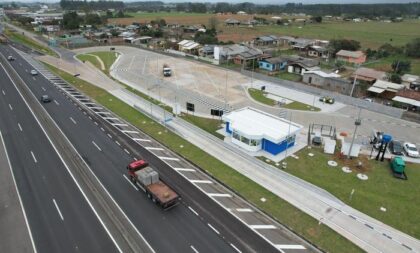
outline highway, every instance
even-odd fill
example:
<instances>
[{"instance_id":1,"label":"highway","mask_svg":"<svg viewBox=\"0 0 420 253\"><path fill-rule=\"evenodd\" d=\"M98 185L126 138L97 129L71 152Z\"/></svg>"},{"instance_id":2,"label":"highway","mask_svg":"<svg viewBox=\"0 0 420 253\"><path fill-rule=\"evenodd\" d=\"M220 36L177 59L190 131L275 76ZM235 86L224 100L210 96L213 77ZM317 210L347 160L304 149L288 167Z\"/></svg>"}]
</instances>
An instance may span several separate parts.
<instances>
[{"instance_id":1,"label":"highway","mask_svg":"<svg viewBox=\"0 0 420 253\"><path fill-rule=\"evenodd\" d=\"M135 158L141 158L126 153L111 137L96 124L76 106L53 86L47 79L40 75L33 77L28 72L33 68L9 47L0 47L0 51L4 56L12 55L18 60L10 62L37 98L46 93L53 98L53 102L44 105L48 112L75 147L92 170L132 222L151 245L156 252L236 252L229 244L235 245L243 252L275 252L275 249L252 231L234 218L230 214L197 190L189 183L169 168L161 168L166 165L159 164L159 171L164 179L170 179L169 184L182 194L183 204L167 212L163 211L152 203L147 197L132 186L124 176L126 165ZM205 222L191 212L186 205L193 205L197 208L207 209ZM157 163L155 158L145 150L140 150L142 157L152 162L152 166ZM217 234L208 226L208 222L223 227L221 234Z\"/></svg>"},{"instance_id":2,"label":"highway","mask_svg":"<svg viewBox=\"0 0 420 253\"><path fill-rule=\"evenodd\" d=\"M118 252L118 250L77 187L67 170L35 119L4 70L0 65L1 90L0 97L0 130L2 134L24 208L26 212L34 243L37 252ZM6 243L0 239L0 244Z\"/></svg>"}]
</instances>

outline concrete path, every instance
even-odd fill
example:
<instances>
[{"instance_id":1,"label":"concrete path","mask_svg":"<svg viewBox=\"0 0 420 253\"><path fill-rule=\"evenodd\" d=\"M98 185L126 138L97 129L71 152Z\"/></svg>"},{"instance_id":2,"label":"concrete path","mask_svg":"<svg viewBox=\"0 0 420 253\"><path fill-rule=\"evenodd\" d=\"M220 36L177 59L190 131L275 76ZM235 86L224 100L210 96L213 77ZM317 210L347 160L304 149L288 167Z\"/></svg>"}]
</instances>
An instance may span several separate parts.
<instances>
[{"instance_id":1,"label":"concrete path","mask_svg":"<svg viewBox=\"0 0 420 253\"><path fill-rule=\"evenodd\" d=\"M378 221L348 206L327 192L315 186L266 164L235 149L213 136L179 118L176 118L166 123L168 127L181 136L241 173L308 214L339 233L368 252L420 252L420 241ZM80 78L105 89L130 105L139 109L146 113L153 112L153 117L163 121L164 114L160 107L143 100L139 97L129 92L98 70L79 62L74 64L61 62L55 66L72 73L81 73ZM42 58L54 65L54 60L49 57Z\"/></svg>"},{"instance_id":2,"label":"concrete path","mask_svg":"<svg viewBox=\"0 0 420 253\"><path fill-rule=\"evenodd\" d=\"M97 58L96 59L99 63L101 67L101 71L102 69L104 72L105 68L106 70L104 62L102 60L99 56L92 54L84 54L90 56Z\"/></svg>"}]
</instances>

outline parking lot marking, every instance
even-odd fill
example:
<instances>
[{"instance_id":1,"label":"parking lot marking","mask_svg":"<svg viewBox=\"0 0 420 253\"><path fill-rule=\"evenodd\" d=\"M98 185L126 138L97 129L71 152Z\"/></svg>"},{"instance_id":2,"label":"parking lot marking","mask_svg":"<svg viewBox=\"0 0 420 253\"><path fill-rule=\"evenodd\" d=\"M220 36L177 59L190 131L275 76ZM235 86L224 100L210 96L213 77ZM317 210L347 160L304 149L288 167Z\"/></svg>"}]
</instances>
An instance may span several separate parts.
<instances>
[{"instance_id":1,"label":"parking lot marking","mask_svg":"<svg viewBox=\"0 0 420 253\"><path fill-rule=\"evenodd\" d=\"M200 252L196 249L195 249L193 245L190 246L191 248L194 252L194 253L198 253Z\"/></svg>"},{"instance_id":2,"label":"parking lot marking","mask_svg":"<svg viewBox=\"0 0 420 253\"><path fill-rule=\"evenodd\" d=\"M285 245L277 244L274 246L278 249L282 249L280 250L285 249L307 249L302 245Z\"/></svg>"},{"instance_id":3,"label":"parking lot marking","mask_svg":"<svg viewBox=\"0 0 420 253\"><path fill-rule=\"evenodd\" d=\"M255 229L276 229L277 227L273 225L249 225L250 228Z\"/></svg>"},{"instance_id":4,"label":"parking lot marking","mask_svg":"<svg viewBox=\"0 0 420 253\"><path fill-rule=\"evenodd\" d=\"M10 110L13 110L13 108L10 103L9 106Z\"/></svg>"},{"instance_id":5,"label":"parking lot marking","mask_svg":"<svg viewBox=\"0 0 420 253\"><path fill-rule=\"evenodd\" d=\"M6 95L4 90L2 90L3 95Z\"/></svg>"},{"instance_id":6,"label":"parking lot marking","mask_svg":"<svg viewBox=\"0 0 420 253\"><path fill-rule=\"evenodd\" d=\"M54 100L53 100L56 105L59 105L58 101Z\"/></svg>"}]
</instances>

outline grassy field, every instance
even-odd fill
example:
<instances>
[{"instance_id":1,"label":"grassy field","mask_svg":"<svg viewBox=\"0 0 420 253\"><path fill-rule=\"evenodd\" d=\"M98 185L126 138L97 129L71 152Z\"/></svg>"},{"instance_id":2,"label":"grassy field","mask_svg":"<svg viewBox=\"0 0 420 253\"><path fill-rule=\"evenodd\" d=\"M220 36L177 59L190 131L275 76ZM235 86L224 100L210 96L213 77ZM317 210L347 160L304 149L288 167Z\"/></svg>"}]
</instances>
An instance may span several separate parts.
<instances>
[{"instance_id":1,"label":"grassy field","mask_svg":"<svg viewBox=\"0 0 420 253\"><path fill-rule=\"evenodd\" d=\"M49 48L42 45L41 45L35 41L19 33L10 31L9 29L4 29L4 34L9 37L10 40L14 42L22 44L28 47L38 51L52 56L57 57L57 55L54 51Z\"/></svg>"},{"instance_id":2,"label":"grassy field","mask_svg":"<svg viewBox=\"0 0 420 253\"><path fill-rule=\"evenodd\" d=\"M228 185L234 190L239 193L251 202L296 232L326 251L331 252L362 252L362 250L329 228L323 225L319 225L318 221L307 215L244 176L190 143L170 131L168 131L162 126L110 94L103 90L67 73L48 65L53 72L60 76L92 98L162 143L180 155L193 162L222 182ZM268 200L264 203L260 201L261 196ZM142 124L145 120L146 124Z\"/></svg>"},{"instance_id":3,"label":"grassy field","mask_svg":"<svg viewBox=\"0 0 420 253\"><path fill-rule=\"evenodd\" d=\"M416 75L420 75L420 59L415 59L407 57L402 55L403 56L392 56L378 60L378 62L373 63L366 65L366 67L373 68L387 72L392 71L391 64L396 60L407 60L411 61L411 68L410 73Z\"/></svg>"},{"instance_id":4,"label":"grassy field","mask_svg":"<svg viewBox=\"0 0 420 253\"><path fill-rule=\"evenodd\" d=\"M261 90L251 88L247 90L249 91L248 92L253 99L259 102L270 106L274 106L277 105L277 101L274 100L265 96L266 92L261 91ZM320 111L320 109L297 101L294 101L290 103L282 106L282 108L295 110L299 110L308 111L308 110L313 111Z\"/></svg>"},{"instance_id":5,"label":"grassy field","mask_svg":"<svg viewBox=\"0 0 420 253\"><path fill-rule=\"evenodd\" d=\"M365 168L362 171L370 178L366 181L359 180L356 176L357 172L347 174L341 171L342 166L348 166L355 170L355 161L349 164L346 160L338 158L340 157L323 154L321 149L314 148L310 149L305 149L297 153L298 159L288 158L286 171L313 184L325 189L343 201L355 208L389 225L415 237L420 238L420 219L419 212L420 214L420 186L418 183L420 180L420 164L408 164L406 170L408 181L396 179L392 176L389 167L389 162L379 162L362 159ZM338 166L334 168L327 166L327 160L333 160L338 162ZM353 188L355 191L350 201L350 194ZM385 212L381 211L379 207L384 207L388 210ZM314 153L313 157L308 156L308 153Z\"/></svg>"},{"instance_id":6,"label":"grassy field","mask_svg":"<svg viewBox=\"0 0 420 253\"><path fill-rule=\"evenodd\" d=\"M79 60L92 63L95 67L101 70L101 65L99 61L98 62L97 58L91 55L87 54L81 54L76 56Z\"/></svg>"},{"instance_id":7,"label":"grassy field","mask_svg":"<svg viewBox=\"0 0 420 253\"><path fill-rule=\"evenodd\" d=\"M281 72L277 74L276 73L276 77L280 78L281 79L292 81L298 82L301 81L302 77L302 76L297 74L285 72L283 72L285 71Z\"/></svg>"},{"instance_id":8,"label":"grassy field","mask_svg":"<svg viewBox=\"0 0 420 253\"><path fill-rule=\"evenodd\" d=\"M289 26L280 26L274 25L250 27L224 27L218 37L223 41L232 40L236 42L249 40L256 36L267 34L295 36L318 39L323 39L327 40L334 39L353 39L361 42L362 48L376 48L385 43L389 43L398 46L402 46L413 39L420 37L420 20L410 20L399 23L387 23L374 21L361 23L349 22L327 22L319 24L314 24L300 25L296 24Z\"/></svg>"},{"instance_id":9,"label":"grassy field","mask_svg":"<svg viewBox=\"0 0 420 253\"><path fill-rule=\"evenodd\" d=\"M218 130L223 127L222 126L222 121L217 119L212 119L194 116L190 114L184 114L184 112L181 116L183 119L197 126L211 134L223 140L224 136L223 135L216 132Z\"/></svg>"},{"instance_id":10,"label":"grassy field","mask_svg":"<svg viewBox=\"0 0 420 253\"><path fill-rule=\"evenodd\" d=\"M112 52L108 52L103 51L99 52L95 52L91 53L90 54L98 56L102 61L104 64L105 68L105 72L108 73L109 73L109 70L112 64L114 63L118 56L118 53Z\"/></svg>"}]
</instances>

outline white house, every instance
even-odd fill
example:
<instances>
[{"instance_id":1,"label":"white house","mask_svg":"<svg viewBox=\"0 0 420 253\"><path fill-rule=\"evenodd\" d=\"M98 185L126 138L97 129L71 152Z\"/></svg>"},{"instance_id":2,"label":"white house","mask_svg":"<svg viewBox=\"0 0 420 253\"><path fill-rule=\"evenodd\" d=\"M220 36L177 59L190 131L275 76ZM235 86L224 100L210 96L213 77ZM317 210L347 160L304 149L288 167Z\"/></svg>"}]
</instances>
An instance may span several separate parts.
<instances>
[{"instance_id":1,"label":"white house","mask_svg":"<svg viewBox=\"0 0 420 253\"><path fill-rule=\"evenodd\" d=\"M221 117L226 124L225 133L230 136L232 143L248 151L255 152L262 150L274 155L276 155L294 146L296 141L296 137L302 128L302 126L293 122L281 118L256 109L251 107L247 107L231 112Z\"/></svg>"}]
</instances>

